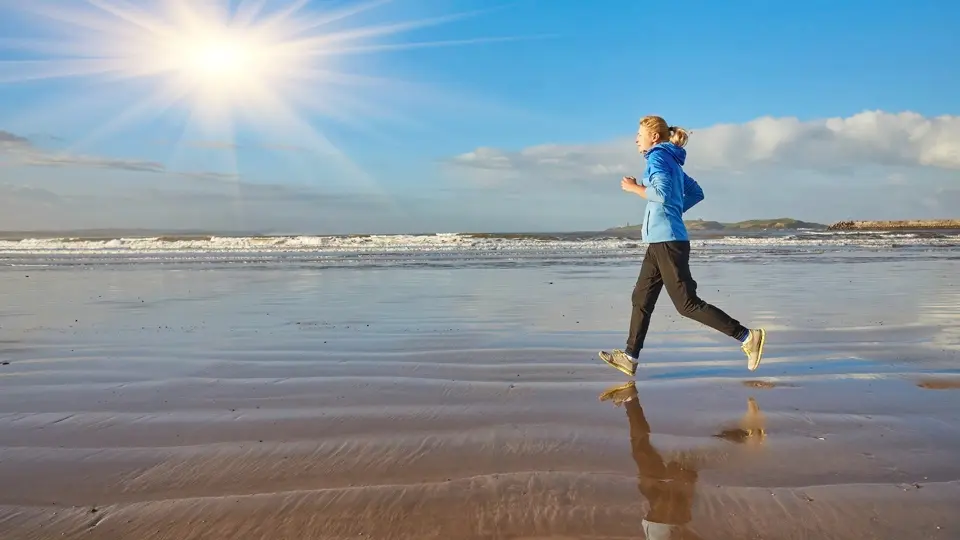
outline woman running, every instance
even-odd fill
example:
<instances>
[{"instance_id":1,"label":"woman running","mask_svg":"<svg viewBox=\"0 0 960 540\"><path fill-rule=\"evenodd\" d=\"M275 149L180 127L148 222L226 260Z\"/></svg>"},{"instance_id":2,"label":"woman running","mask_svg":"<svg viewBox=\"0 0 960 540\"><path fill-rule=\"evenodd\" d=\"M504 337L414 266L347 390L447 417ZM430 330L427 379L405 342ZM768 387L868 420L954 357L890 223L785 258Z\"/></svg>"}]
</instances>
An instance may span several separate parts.
<instances>
[{"instance_id":1,"label":"woman running","mask_svg":"<svg viewBox=\"0 0 960 540\"><path fill-rule=\"evenodd\" d=\"M683 213L705 198L698 183L683 171L688 133L682 128L669 126L661 116L647 116L641 120L636 139L637 148L647 161L642 182L633 177L624 177L621 183L622 190L648 199L642 227L642 236L648 245L632 296L632 313L625 350L602 351L598 354L604 362L630 376L635 376L639 352L642 348L656 302L664 285L674 305L680 314L717 330L741 342L741 348L747 357L747 368L752 371L759 366L765 342L765 330L747 328L718 308L700 299L696 293L697 284L693 278L689 267L690 247L687 231L682 218Z\"/></svg>"}]
</instances>

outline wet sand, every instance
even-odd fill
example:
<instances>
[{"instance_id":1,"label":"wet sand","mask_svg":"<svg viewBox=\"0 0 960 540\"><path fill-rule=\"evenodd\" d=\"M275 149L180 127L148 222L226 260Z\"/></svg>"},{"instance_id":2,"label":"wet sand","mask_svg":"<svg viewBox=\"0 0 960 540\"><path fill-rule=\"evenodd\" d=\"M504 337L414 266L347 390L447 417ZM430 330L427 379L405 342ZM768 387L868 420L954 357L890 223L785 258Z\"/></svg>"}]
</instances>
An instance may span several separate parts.
<instances>
[{"instance_id":1,"label":"wet sand","mask_svg":"<svg viewBox=\"0 0 960 540\"><path fill-rule=\"evenodd\" d=\"M165 270L154 268L2 270L0 388L0 539L51 539L538 538L640 538L667 521L703 539L788 538L955 538L960 536L960 423L958 297L952 261L846 264L703 264L696 270L703 296L737 316L767 326L771 341L761 370L749 373L736 343L677 317L664 295L637 379L637 399L618 404L598 398L626 380L595 359L596 349L621 346L635 268L548 267L519 269L324 270L290 268Z\"/></svg>"}]
</instances>

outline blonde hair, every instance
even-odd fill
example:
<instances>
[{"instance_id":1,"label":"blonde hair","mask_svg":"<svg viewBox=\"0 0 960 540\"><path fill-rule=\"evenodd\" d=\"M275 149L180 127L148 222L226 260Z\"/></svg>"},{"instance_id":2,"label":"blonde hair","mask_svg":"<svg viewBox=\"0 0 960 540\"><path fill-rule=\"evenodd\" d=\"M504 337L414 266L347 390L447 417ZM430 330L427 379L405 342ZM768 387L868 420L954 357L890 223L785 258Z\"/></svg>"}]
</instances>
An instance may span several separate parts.
<instances>
[{"instance_id":1,"label":"blonde hair","mask_svg":"<svg viewBox=\"0 0 960 540\"><path fill-rule=\"evenodd\" d=\"M650 115L643 118L640 122L640 127L659 134L659 138L661 142L667 141L681 147L686 145L689 138L689 134L684 128L676 126L669 126L662 117Z\"/></svg>"}]
</instances>

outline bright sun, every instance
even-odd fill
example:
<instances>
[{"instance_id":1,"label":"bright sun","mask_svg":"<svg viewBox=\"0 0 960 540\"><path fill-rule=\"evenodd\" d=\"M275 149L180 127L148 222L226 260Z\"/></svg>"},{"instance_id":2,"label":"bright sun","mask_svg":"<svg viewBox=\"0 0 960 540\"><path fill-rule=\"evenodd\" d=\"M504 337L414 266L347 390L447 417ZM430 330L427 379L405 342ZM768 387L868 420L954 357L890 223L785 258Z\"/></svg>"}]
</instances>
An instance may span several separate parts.
<instances>
[{"instance_id":1,"label":"bright sun","mask_svg":"<svg viewBox=\"0 0 960 540\"><path fill-rule=\"evenodd\" d=\"M215 78L224 77L228 80L233 80L240 77L244 74L256 71L254 54L251 48L232 40L210 41L200 46L186 57L186 70L193 71L195 76L202 78L212 74Z\"/></svg>"},{"instance_id":2,"label":"bright sun","mask_svg":"<svg viewBox=\"0 0 960 540\"><path fill-rule=\"evenodd\" d=\"M358 116L373 111L385 118L397 116L385 102L410 89L405 95L435 107L420 87L379 77L342 71L347 56L390 50L484 43L514 38L479 38L442 41L379 43L383 38L477 14L465 13L408 21L395 21L345 28L343 24L392 0L355 0L336 10L321 7L330 4L305 0L145 0L136 3L123 0L99 0L25 1L12 4L25 13L40 16L42 22L37 35L4 36L0 50L24 52L22 58L10 53L0 63L0 75L5 83L42 79L81 78L105 84L101 100L108 101L112 111L86 138L97 138L173 108L188 111L181 139L200 135L222 148L234 148L238 124L269 139L281 136L300 147L333 154L338 160L350 162L317 128L327 118L354 127ZM126 110L115 96L134 101ZM449 100L463 107L463 99ZM101 92L89 92L85 95L101 96Z\"/></svg>"},{"instance_id":3,"label":"bright sun","mask_svg":"<svg viewBox=\"0 0 960 540\"><path fill-rule=\"evenodd\" d=\"M178 94L191 97L195 105L206 108L267 107L277 106L272 100L282 100L285 88L293 81L307 81L320 87L325 82L317 76L325 58L334 54L335 47L326 49L321 44L348 41L343 34L331 34L320 36L298 35L302 21L274 17L261 22L252 16L246 24L237 24L230 11L203 11L180 3L179 19L172 23L158 23L149 27L154 31L140 36L127 53L118 57L133 72L162 77Z\"/></svg>"},{"instance_id":4,"label":"bright sun","mask_svg":"<svg viewBox=\"0 0 960 540\"><path fill-rule=\"evenodd\" d=\"M45 41L29 35L20 40L6 35L0 48L24 50L29 61L14 58L0 62L5 73L16 72L4 82L52 78L79 77L107 81L153 78L158 82L156 95L143 95L144 103L159 109L183 103L201 115L206 108L241 110L274 119L279 115L296 116L293 109L341 115L345 104L357 97L344 86L391 81L336 71L333 66L341 57L378 51L499 41L510 38L471 39L451 41L376 43L376 39L444 23L475 14L464 13L425 19L342 28L344 21L383 5L392 0L358 0L331 12L308 0L145 0L137 5L121 0L17 1L17 9L42 17L46 24L42 30L55 32L55 38ZM294 105L295 96L307 99Z\"/></svg>"},{"instance_id":5,"label":"bright sun","mask_svg":"<svg viewBox=\"0 0 960 540\"><path fill-rule=\"evenodd\" d=\"M267 68L272 64L264 61L265 54L270 52L269 44L259 44L252 40L245 40L240 36L220 36L201 40L187 40L183 43L175 43L171 52L171 68L183 78L182 83L195 86L192 90L222 99L231 94L238 94L240 98L250 97L244 93L252 91L252 86L259 81L268 85L272 82L267 78L276 76L276 71L272 72Z\"/></svg>"}]
</instances>

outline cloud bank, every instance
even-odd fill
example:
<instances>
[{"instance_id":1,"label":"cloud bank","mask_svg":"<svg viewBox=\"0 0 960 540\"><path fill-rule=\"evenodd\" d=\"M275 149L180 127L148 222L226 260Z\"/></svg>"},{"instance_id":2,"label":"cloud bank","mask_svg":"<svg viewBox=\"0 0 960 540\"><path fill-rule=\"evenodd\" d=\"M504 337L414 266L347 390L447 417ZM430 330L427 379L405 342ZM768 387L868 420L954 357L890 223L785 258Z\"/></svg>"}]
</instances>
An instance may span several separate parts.
<instances>
[{"instance_id":1,"label":"cloud bank","mask_svg":"<svg viewBox=\"0 0 960 540\"><path fill-rule=\"evenodd\" d=\"M119 159L81 155L45 150L34 145L28 138L5 131L0 131L0 156L10 165L61 167L77 167L148 172L166 172L165 167L160 163L148 161Z\"/></svg>"},{"instance_id":2,"label":"cloud bank","mask_svg":"<svg viewBox=\"0 0 960 540\"><path fill-rule=\"evenodd\" d=\"M800 171L834 173L864 166L923 167L960 171L960 116L927 117L909 112L895 114L878 111L868 111L848 117L803 121L796 118L763 117L743 124L724 124L693 130L688 145L688 166L689 171L741 173L752 171ZM540 145L518 150L508 150L485 147L453 157L448 163L463 168L490 172L505 178L521 175L549 175L554 177L588 179L637 172L638 158L631 135L618 140L595 144L573 145Z\"/></svg>"},{"instance_id":3,"label":"cloud bank","mask_svg":"<svg viewBox=\"0 0 960 540\"><path fill-rule=\"evenodd\" d=\"M381 198L366 194L326 192L305 186L246 181L236 174L208 171L175 171L158 162L76 154L45 149L36 145L27 137L0 130L0 207L0 230L45 230L91 228L126 228L246 230L295 230L325 229L338 232L353 232L358 216L375 216L387 214L392 208ZM376 219L367 219L370 226L379 227Z\"/></svg>"},{"instance_id":4,"label":"cloud bank","mask_svg":"<svg viewBox=\"0 0 960 540\"><path fill-rule=\"evenodd\" d=\"M213 172L184 171L170 171L164 164L154 161L93 156L49 150L37 146L28 138L6 131L0 130L0 157L6 165L15 166L90 169L175 174L193 178L204 178L226 180L237 180L238 175Z\"/></svg>"},{"instance_id":5,"label":"cloud bank","mask_svg":"<svg viewBox=\"0 0 960 540\"><path fill-rule=\"evenodd\" d=\"M688 213L687 217L731 221L754 218L787 216L826 223L847 219L912 219L958 217L960 185L960 116L927 117L911 112L895 113L868 111L847 117L810 120L764 117L740 124L724 124L692 129L685 169L701 183L708 198ZM444 160L450 178L465 179L481 191L524 196L529 202L550 200L550 204L527 205L527 212L539 212L545 219L558 224L553 229L600 228L640 221L643 201L622 193L618 187L621 175L642 175L643 160L636 150L632 133L616 140L585 144L543 144L520 149L482 147ZM594 218L582 217L588 211Z\"/></svg>"}]
</instances>

